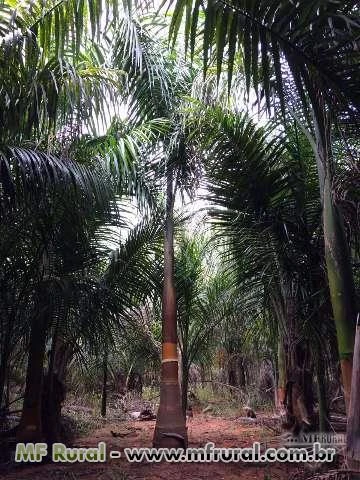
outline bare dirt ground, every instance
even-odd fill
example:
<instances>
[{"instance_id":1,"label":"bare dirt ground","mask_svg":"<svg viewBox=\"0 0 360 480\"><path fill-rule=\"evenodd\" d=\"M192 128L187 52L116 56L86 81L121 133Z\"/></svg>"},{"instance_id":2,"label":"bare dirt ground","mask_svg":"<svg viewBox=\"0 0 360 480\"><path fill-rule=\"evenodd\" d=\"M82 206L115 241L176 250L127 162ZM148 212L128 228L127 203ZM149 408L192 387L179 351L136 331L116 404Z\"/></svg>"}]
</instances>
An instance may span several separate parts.
<instances>
[{"instance_id":1,"label":"bare dirt ground","mask_svg":"<svg viewBox=\"0 0 360 480\"><path fill-rule=\"evenodd\" d=\"M29 467L19 467L14 471L0 477L9 480L134 480L142 479L157 480L256 480L288 480L290 476L299 470L298 466L286 464L261 465L234 463L175 463L171 464L163 462L159 464L149 463L128 463L125 458L109 460L104 464L97 463L55 464L38 465ZM258 441L269 446L276 446L279 441L272 430L263 426L260 421L252 423L239 419L226 419L202 414L198 414L188 422L189 447L199 447L208 442L213 442L218 447L242 447L251 446L253 442ZM102 441L106 443L108 452L113 449L120 450L126 447L151 447L154 421L141 422L137 421L126 421L119 423L109 424L86 437L80 438L72 445L86 447L97 446L98 442ZM123 436L124 437L113 437L111 430Z\"/></svg>"}]
</instances>

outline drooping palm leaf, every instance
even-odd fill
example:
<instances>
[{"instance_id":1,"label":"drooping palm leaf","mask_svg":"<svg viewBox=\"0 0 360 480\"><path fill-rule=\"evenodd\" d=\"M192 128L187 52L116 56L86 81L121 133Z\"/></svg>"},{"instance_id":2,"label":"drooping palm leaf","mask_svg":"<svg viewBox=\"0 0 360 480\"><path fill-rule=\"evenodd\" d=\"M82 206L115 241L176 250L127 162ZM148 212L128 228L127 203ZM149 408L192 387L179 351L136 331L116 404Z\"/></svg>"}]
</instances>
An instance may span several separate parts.
<instances>
[{"instance_id":1,"label":"drooping palm leaf","mask_svg":"<svg viewBox=\"0 0 360 480\"><path fill-rule=\"evenodd\" d=\"M34 150L15 147L3 147L0 152L0 183L1 187L0 200L1 211L2 215L6 215L6 210L21 205L26 208L26 204L39 203L43 198L55 191L57 195L69 195L69 190L82 199L87 198L91 204L94 202L106 208L113 194L111 183L104 170L99 167L95 169L86 167L69 160L60 159L53 155Z\"/></svg>"},{"instance_id":2,"label":"drooping palm leaf","mask_svg":"<svg viewBox=\"0 0 360 480\"><path fill-rule=\"evenodd\" d=\"M256 92L261 84L269 108L272 101L272 91L275 89L280 97L284 111L284 92L287 86L284 80L290 71L292 78L292 89L294 85L306 104L306 95L309 91L314 105L318 92L322 92L328 104L339 110L346 110L354 115L360 104L359 75L359 44L360 22L358 1L352 1L341 3L326 0L311 2L304 0L295 3L290 0L280 3L275 0L248 1L220 0L207 0L205 5L200 2L181 0L172 0L163 4L174 5L174 11L170 31L171 35L176 36L180 20L190 8L191 14L186 16L185 33L188 44L195 45L198 36L203 37L204 67L206 73L212 52L216 55L218 75L224 62L227 66L231 83L234 60L234 53L241 45L247 86L249 89L251 80ZM202 11L205 19L203 28L199 20Z\"/></svg>"},{"instance_id":3,"label":"drooping palm leaf","mask_svg":"<svg viewBox=\"0 0 360 480\"><path fill-rule=\"evenodd\" d=\"M87 38L99 39L101 35L108 27L111 22L116 21L122 16L131 12L133 6L142 10L146 10L152 2L145 1L113 0L109 1L89 0L78 1L74 0L56 0L15 2L5 0L0 6L0 31L5 41L11 41L13 35L20 36L29 32L34 36L39 38L41 48L45 51L53 50L57 56L62 54L68 48L72 49L75 54L79 53L83 40Z\"/></svg>"},{"instance_id":4,"label":"drooping palm leaf","mask_svg":"<svg viewBox=\"0 0 360 480\"><path fill-rule=\"evenodd\" d=\"M57 132L65 125L81 125L91 129L95 121L106 125L108 112L112 111L116 112L116 105L119 93L122 89L124 74L117 70L110 68L104 57L104 52L93 44L74 58L71 52L66 51L63 56L58 58L52 54L44 57L37 42L34 38L31 42L31 51L27 52L22 40L12 46L0 45L0 73L2 81L2 88L0 94L1 113L0 117L1 135L0 139L2 143L23 141L35 138L48 148Z\"/></svg>"}]
</instances>

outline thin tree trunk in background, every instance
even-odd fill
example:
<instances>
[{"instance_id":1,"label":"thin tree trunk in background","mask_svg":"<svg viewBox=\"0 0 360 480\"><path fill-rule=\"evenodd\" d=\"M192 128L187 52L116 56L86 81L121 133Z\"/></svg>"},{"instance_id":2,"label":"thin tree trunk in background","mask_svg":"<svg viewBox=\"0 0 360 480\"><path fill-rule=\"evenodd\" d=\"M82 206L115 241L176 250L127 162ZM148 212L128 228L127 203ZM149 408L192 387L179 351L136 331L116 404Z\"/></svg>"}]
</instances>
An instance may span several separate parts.
<instances>
[{"instance_id":1,"label":"thin tree trunk in background","mask_svg":"<svg viewBox=\"0 0 360 480\"><path fill-rule=\"evenodd\" d=\"M282 332L279 326L278 341L278 350L277 354L278 360L277 391L276 399L277 401L276 407L280 410L284 409L285 394L286 388L286 355L284 345L284 341Z\"/></svg>"},{"instance_id":2,"label":"thin tree trunk in background","mask_svg":"<svg viewBox=\"0 0 360 480\"><path fill-rule=\"evenodd\" d=\"M11 398L11 386L10 382L11 374L11 367L9 366L7 370L7 375L6 390L5 403L5 407L6 411L9 411L10 404Z\"/></svg>"},{"instance_id":3,"label":"thin tree trunk in background","mask_svg":"<svg viewBox=\"0 0 360 480\"><path fill-rule=\"evenodd\" d=\"M206 379L206 370L204 365L201 361L200 366L200 377L201 385L202 389L204 387L204 383Z\"/></svg>"},{"instance_id":4,"label":"thin tree trunk in background","mask_svg":"<svg viewBox=\"0 0 360 480\"><path fill-rule=\"evenodd\" d=\"M183 352L182 352L180 348L178 348L178 373L179 385L181 396L182 394L183 390L183 386L184 368L184 364L183 362L185 357Z\"/></svg>"},{"instance_id":5,"label":"thin tree trunk in background","mask_svg":"<svg viewBox=\"0 0 360 480\"><path fill-rule=\"evenodd\" d=\"M107 387L108 367L108 356L107 347L104 353L103 366L103 381L102 396L102 400L101 413L102 417L106 417L107 403Z\"/></svg>"},{"instance_id":6,"label":"thin tree trunk in background","mask_svg":"<svg viewBox=\"0 0 360 480\"><path fill-rule=\"evenodd\" d=\"M60 430L57 425L55 419L56 406L54 401L55 381L54 369L56 353L58 346L58 326L59 322L57 322L52 336L51 349L49 359L49 364L47 374L45 377L44 385L42 395L42 415L43 433L48 444L51 445L56 442L60 442Z\"/></svg>"},{"instance_id":7,"label":"thin tree trunk in background","mask_svg":"<svg viewBox=\"0 0 360 480\"><path fill-rule=\"evenodd\" d=\"M234 367L234 360L232 356L230 354L230 358L228 362L227 380L226 384L227 383L232 386L237 386L236 375L236 371Z\"/></svg>"},{"instance_id":8,"label":"thin tree trunk in background","mask_svg":"<svg viewBox=\"0 0 360 480\"><path fill-rule=\"evenodd\" d=\"M273 390L274 398L273 396L274 402L274 406L277 410L279 404L278 395L278 377L277 358L276 360L273 364L273 362L271 362L272 371L273 389Z\"/></svg>"},{"instance_id":9,"label":"thin tree trunk in background","mask_svg":"<svg viewBox=\"0 0 360 480\"><path fill-rule=\"evenodd\" d=\"M6 387L9 381L10 367L9 362L10 362L12 346L11 348L11 338L14 333L12 327L8 324L6 331L2 340L2 345L3 345L0 362L0 409L8 403L5 393ZM16 323L14 317L11 318L10 322Z\"/></svg>"},{"instance_id":10,"label":"thin tree trunk in background","mask_svg":"<svg viewBox=\"0 0 360 480\"><path fill-rule=\"evenodd\" d=\"M273 293L270 297L276 316L277 320L278 339L277 340L277 360L276 364L278 370L277 374L276 397L276 402L275 407L279 410L281 414L285 414L285 406L284 404L286 397L287 370L289 366L289 362L287 358L287 353L285 347L286 332L287 322L285 310L285 304L280 299L285 297L284 284L284 278L281 272L281 267L277 258L277 265L280 276L280 288L277 294Z\"/></svg>"},{"instance_id":11,"label":"thin tree trunk in background","mask_svg":"<svg viewBox=\"0 0 360 480\"><path fill-rule=\"evenodd\" d=\"M347 460L350 468L356 470L360 471L360 417L359 413L360 397L360 327L359 324L356 328L356 333L353 363L351 393L349 405L347 429Z\"/></svg>"},{"instance_id":12,"label":"thin tree trunk in background","mask_svg":"<svg viewBox=\"0 0 360 480\"><path fill-rule=\"evenodd\" d=\"M246 376L244 364L244 359L241 355L239 358L238 364L239 372L239 386L241 387L245 387L246 385Z\"/></svg>"},{"instance_id":13,"label":"thin tree trunk in background","mask_svg":"<svg viewBox=\"0 0 360 480\"><path fill-rule=\"evenodd\" d=\"M182 407L183 413L186 417L186 415L188 404L188 397L189 377L189 370L187 366L183 364L182 369L182 386L181 390L182 398Z\"/></svg>"},{"instance_id":14,"label":"thin tree trunk in background","mask_svg":"<svg viewBox=\"0 0 360 480\"><path fill-rule=\"evenodd\" d=\"M153 447L187 447L187 437L186 420L182 408L182 402L179 383L178 372L177 327L176 293L174 283L174 239L173 210L174 204L173 181L173 170L168 165L167 173L166 217L165 224L164 251L164 279L162 313L162 362L161 369L160 402L153 439Z\"/></svg>"},{"instance_id":15,"label":"thin tree trunk in background","mask_svg":"<svg viewBox=\"0 0 360 480\"><path fill-rule=\"evenodd\" d=\"M322 355L320 350L316 365L317 387L318 405L319 413L318 411L319 419L319 431L324 432L328 431L329 426L328 415L328 409L326 391L326 381L325 368Z\"/></svg>"},{"instance_id":16,"label":"thin tree trunk in background","mask_svg":"<svg viewBox=\"0 0 360 480\"><path fill-rule=\"evenodd\" d=\"M337 339L341 368L346 409L348 412L351 386L353 350L354 346L356 311L355 289L349 251L341 215L333 199L332 192L331 131L331 123L326 112L325 106L322 98L316 98L318 109L314 110L314 119L316 143L316 152L320 190L323 208L323 225L325 249L325 256L330 295L337 335Z\"/></svg>"},{"instance_id":17,"label":"thin tree trunk in background","mask_svg":"<svg viewBox=\"0 0 360 480\"><path fill-rule=\"evenodd\" d=\"M0 373L0 410L5 404L5 393L6 383L8 376L8 363L9 359L8 350L5 343L5 346L1 356Z\"/></svg>"}]
</instances>

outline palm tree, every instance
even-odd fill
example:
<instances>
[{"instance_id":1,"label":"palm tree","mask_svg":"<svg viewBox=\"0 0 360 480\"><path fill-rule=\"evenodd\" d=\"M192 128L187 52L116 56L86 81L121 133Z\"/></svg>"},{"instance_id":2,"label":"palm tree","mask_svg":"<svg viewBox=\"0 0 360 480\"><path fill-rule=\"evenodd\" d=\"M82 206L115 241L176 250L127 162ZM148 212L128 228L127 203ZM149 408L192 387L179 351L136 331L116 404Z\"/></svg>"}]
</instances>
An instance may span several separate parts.
<instances>
[{"instance_id":1,"label":"palm tree","mask_svg":"<svg viewBox=\"0 0 360 480\"><path fill-rule=\"evenodd\" d=\"M186 12L185 27L185 43L189 48L193 58L200 31L203 39L202 53L205 74L213 57L216 57L218 77L223 67L227 69L230 87L238 48L240 44L248 93L252 84L258 99L260 85L269 111L274 107L273 92L279 97L282 114L286 119L295 91L303 107L303 112L312 132L314 149L316 153L320 191L323 208L323 224L325 239L325 254L333 312L337 333L338 345L346 404L349 400L356 311L353 279L348 249L340 212L332 196L333 168L333 156L331 148L332 131L335 124L341 128L357 121L360 102L358 41L360 29L358 1L351 1L336 5L330 0L319 3L302 0L296 3L290 0L280 3L274 0L253 2L228 0L208 0L206 6L197 1L173 0L162 4L175 5L169 35L176 37Z\"/></svg>"},{"instance_id":2,"label":"palm tree","mask_svg":"<svg viewBox=\"0 0 360 480\"><path fill-rule=\"evenodd\" d=\"M322 317L324 313L322 303L327 301L321 265L322 259L320 251L322 238L319 230L320 204L317 194L317 186L312 156L290 137L288 143L283 136L277 137L275 132L263 127L258 127L246 116L216 107L209 107L202 111L198 122L192 122L198 127L196 135L206 150L206 171L208 194L207 198L214 207L209 213L225 241L230 256L227 261L235 265L241 290L249 312L253 302L264 305L265 311L270 311L277 325L273 332L279 331L279 339L286 339L279 350L279 366L284 365L286 378L285 383L298 380L299 368L313 369L312 361L305 360L310 340L319 348L326 333L331 339L331 329ZM305 399L311 411L312 396L310 391ZM319 317L315 323L309 321L316 311ZM281 355L285 347L285 366ZM312 382L307 382L302 388L309 386Z\"/></svg>"},{"instance_id":3,"label":"palm tree","mask_svg":"<svg viewBox=\"0 0 360 480\"><path fill-rule=\"evenodd\" d=\"M151 27L142 24L141 19L133 16L125 19L114 40L114 65L130 74L130 93L128 101L129 121L136 126L152 119L164 118L167 122L167 128L147 153L149 161L144 163L143 172L152 191L158 196L163 194L165 206L164 247L164 273L162 323L163 344L162 349L161 388L160 403L153 443L157 446L183 446L187 444L187 436L184 416L182 410L180 389L178 379L177 326L176 294L174 284L174 208L176 193L192 186L192 180L197 173L196 158L189 142L180 109L182 97L191 87L191 76L188 66L169 55L161 42L154 42ZM131 34L131 42L127 39Z\"/></svg>"},{"instance_id":4,"label":"palm tree","mask_svg":"<svg viewBox=\"0 0 360 480\"><path fill-rule=\"evenodd\" d=\"M149 140L158 145L157 140L164 127L156 123L155 134L150 130L159 116L169 119L177 89L184 88L179 77L176 89L169 78L174 75L173 62L130 13L127 2L124 15L119 15L116 2L112 4L107 16L103 16L100 2L89 1L80 5L76 2L67 2L27 5L16 5L16 16L13 8L6 5L2 8L14 14L15 23L5 19L2 30L5 35L3 53L4 57L9 47L14 59L14 71L18 72L17 91L10 89L11 77L6 70L2 73L12 97L4 88L2 103L11 115L4 117L4 141L12 143L18 141L35 141L49 150L52 140L61 133L67 136L68 125L80 126L79 135L83 125L94 131L94 115L106 121L105 111L108 104L117 112L116 95L124 93L120 76L125 73L129 80L128 109L132 127L124 130L118 121L114 123L107 135L85 142L85 149L70 152L76 160L87 161L87 151L93 159L93 164L99 164L97 156L105 156L111 171L123 186L124 172L127 179L131 178L132 168L131 161L144 154ZM172 214L175 186L174 167L165 159L167 173L167 213L166 256L167 286L171 281L171 270ZM25 168L30 168L33 177L38 181L44 179L34 160L38 154L31 151L29 156L23 155L28 161L26 166L19 160L20 179L27 179ZM36 430L30 420L30 427L36 437L41 434L39 407L39 392L34 392L37 396L34 402L29 392L30 403L37 408ZM38 356L37 365L42 364L46 329L44 324L41 346L35 344L34 351ZM16 116L24 119L22 128L17 132L9 121ZM139 193L139 182L127 184L127 193ZM169 143L164 158L175 157L176 147ZM104 47L110 44L114 53L109 63L104 53ZM12 194L11 186L17 183L7 179L5 200ZM111 33L100 42L100 26ZM96 188L96 177L89 168L87 172ZM47 167L51 179L63 180ZM164 306L164 317L171 319L172 313ZM146 170L141 171L138 180L150 175ZM15 28L18 29L18 42L13 42ZM144 120L151 124L145 135ZM24 412L24 424L26 430L29 423ZM7 161L4 165L4 172L10 171ZM33 386L34 382L29 378L28 384ZM164 297L167 304L169 297L166 293ZM45 314L40 304L38 310ZM184 418L180 415L181 422L184 426ZM176 337L176 315L174 325ZM97 195L103 190L98 187ZM172 64L172 71L166 71ZM185 426L181 433L185 436ZM28 195L29 188L24 190Z\"/></svg>"},{"instance_id":5,"label":"palm tree","mask_svg":"<svg viewBox=\"0 0 360 480\"><path fill-rule=\"evenodd\" d=\"M360 400L359 385L359 375L360 367L359 363L360 355L360 328L357 324L356 331L354 357L354 364L352 380L352 388L351 392L349 414L347 428L347 455L349 463L349 467L359 472L360 465L359 444L359 417L357 413L357 406Z\"/></svg>"},{"instance_id":6,"label":"palm tree","mask_svg":"<svg viewBox=\"0 0 360 480\"><path fill-rule=\"evenodd\" d=\"M37 238L26 252L23 265L19 266L9 243L2 244L2 251L9 267L1 279L8 285L10 280L4 276L11 268L15 275L20 271L23 275L24 283L21 288L14 281L12 293L22 301L16 303L5 329L9 337L14 327L13 318L22 321L22 332L29 332L29 352L25 398L18 436L21 440L36 440L42 438L42 388L45 354L45 344L59 310L70 310L70 302L63 283L69 281L59 276L77 275L84 264L80 262L80 238L84 240L83 247L89 246L89 236L94 235L100 216L103 221L116 210L110 200L114 197L115 189L107 173L94 154L90 159L80 155L79 148L72 152L70 146L83 128L94 129L94 114L104 121L110 104L116 113L116 94L122 91L121 74L107 65L102 45L93 43L92 37L99 32L102 15L99 3L56 2L8 5L5 1L0 8L4 14L1 21L0 75L3 86L0 96L1 109L0 154L1 184L1 218L5 232L9 229L10 221L16 217L16 227ZM2 358L8 363L11 353L8 345L2 344ZM52 365L56 364L58 346L54 335ZM3 392L6 372L3 368L0 378L1 395ZM128 166L128 157L120 159ZM91 256L93 249L89 247L87 253ZM54 379L51 371L50 386ZM26 243L26 238L20 237L21 241ZM29 322L29 327L24 325L25 320ZM76 263L74 252L78 255ZM90 259L82 258L85 263Z\"/></svg>"},{"instance_id":7,"label":"palm tree","mask_svg":"<svg viewBox=\"0 0 360 480\"><path fill-rule=\"evenodd\" d=\"M177 297L177 317L181 362L181 379L182 407L185 415L187 410L188 398L189 377L190 369L193 364L211 356L216 338L220 337L226 327L235 317L238 321L241 312L236 308L240 303L237 299L237 294L232 276L227 272L221 269L219 256L208 253L209 246L213 247L213 243L210 238L207 239L200 235L195 235L191 238L189 233L183 232L177 243L175 259L175 277Z\"/></svg>"}]
</instances>

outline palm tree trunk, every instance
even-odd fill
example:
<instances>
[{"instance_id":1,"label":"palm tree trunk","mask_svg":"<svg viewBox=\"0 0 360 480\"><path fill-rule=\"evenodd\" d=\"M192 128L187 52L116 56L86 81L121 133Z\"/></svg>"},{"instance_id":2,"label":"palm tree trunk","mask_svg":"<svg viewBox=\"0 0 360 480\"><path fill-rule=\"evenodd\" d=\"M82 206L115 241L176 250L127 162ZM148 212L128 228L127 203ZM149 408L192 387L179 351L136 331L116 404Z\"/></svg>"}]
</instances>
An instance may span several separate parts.
<instances>
[{"instance_id":1,"label":"palm tree trunk","mask_svg":"<svg viewBox=\"0 0 360 480\"><path fill-rule=\"evenodd\" d=\"M285 332L284 332L286 321L284 318L284 309L279 295L275 295L273 291L270 297L271 301L276 317L278 326L277 353L277 359L276 363L277 369L277 378L275 400L275 407L280 411L284 409L284 405L286 393L287 371L288 362L286 357L285 342Z\"/></svg>"},{"instance_id":2,"label":"palm tree trunk","mask_svg":"<svg viewBox=\"0 0 360 480\"><path fill-rule=\"evenodd\" d=\"M4 403L5 403L5 393L6 381L8 377L9 357L8 349L7 347L9 343L4 343L4 347L1 355L0 372L0 409L2 408Z\"/></svg>"},{"instance_id":3,"label":"palm tree trunk","mask_svg":"<svg viewBox=\"0 0 360 480\"><path fill-rule=\"evenodd\" d=\"M340 359L345 401L347 412L349 405L351 386L353 347L354 349L356 307L355 300L355 288L347 242L341 215L332 197L332 176L331 155L330 120L325 113L325 107L314 113L314 117L318 170L323 209L323 224L325 248L325 256L332 309L336 328L339 355Z\"/></svg>"},{"instance_id":4,"label":"palm tree trunk","mask_svg":"<svg viewBox=\"0 0 360 480\"><path fill-rule=\"evenodd\" d=\"M183 413L186 417L186 414L188 406L188 397L189 377L189 371L188 367L183 366L182 381L182 387L181 391L182 397L182 405Z\"/></svg>"},{"instance_id":5,"label":"palm tree trunk","mask_svg":"<svg viewBox=\"0 0 360 480\"><path fill-rule=\"evenodd\" d=\"M42 401L43 385L44 363L48 320L47 316L48 312L48 308L42 308L38 316L34 316L32 320L30 336L28 361L25 392L21 419L17 433L17 441L22 442L38 442L43 439L42 420Z\"/></svg>"},{"instance_id":6,"label":"palm tree trunk","mask_svg":"<svg viewBox=\"0 0 360 480\"><path fill-rule=\"evenodd\" d=\"M0 410L4 405L6 408L6 394L5 396L6 385L9 380L10 366L10 362L12 350L11 340L13 333L14 335L13 327L16 323L14 316L10 316L10 321L6 328L5 332L3 332L3 337L1 343L0 371Z\"/></svg>"},{"instance_id":7,"label":"palm tree trunk","mask_svg":"<svg viewBox=\"0 0 360 480\"><path fill-rule=\"evenodd\" d=\"M328 419L328 411L326 391L326 383L325 368L321 351L319 351L318 356L316 367L317 384L318 404L319 426L319 431L324 432L328 431L329 424Z\"/></svg>"},{"instance_id":8,"label":"palm tree trunk","mask_svg":"<svg viewBox=\"0 0 360 480\"><path fill-rule=\"evenodd\" d=\"M164 276L162 318L162 359L161 372L160 401L153 441L154 447L187 447L187 432L184 413L183 415L181 396L178 375L177 329L176 294L174 284L174 250L173 243L174 239L173 210L174 205L173 176L172 168L167 166L167 186L165 232L164 243Z\"/></svg>"},{"instance_id":9,"label":"palm tree trunk","mask_svg":"<svg viewBox=\"0 0 360 480\"><path fill-rule=\"evenodd\" d=\"M355 292L350 260L344 230L339 213L331 198L331 188L328 176L325 181L323 215L324 226L325 256L332 308L336 327L338 345L345 401L347 412L349 406L351 386L352 368L352 361L354 345L355 331Z\"/></svg>"},{"instance_id":10,"label":"palm tree trunk","mask_svg":"<svg viewBox=\"0 0 360 480\"><path fill-rule=\"evenodd\" d=\"M353 362L352 383L351 394L348 413L347 432L347 461L350 468L360 472L360 417L359 413L360 395L360 328L359 324L356 328L356 335Z\"/></svg>"},{"instance_id":11,"label":"palm tree trunk","mask_svg":"<svg viewBox=\"0 0 360 480\"><path fill-rule=\"evenodd\" d=\"M56 327L53 337L52 348L50 358L50 362L47 376L43 391L42 402L42 411L43 433L45 434L48 445L61 441L61 415L62 403L65 398L65 386L66 368L73 351L71 344L65 342L62 336L58 332Z\"/></svg>"},{"instance_id":12,"label":"palm tree trunk","mask_svg":"<svg viewBox=\"0 0 360 480\"><path fill-rule=\"evenodd\" d=\"M283 335L281 331L281 327L279 325L278 344L278 350L277 354L278 360L277 392L276 399L277 401L276 408L280 410L284 408L285 395L286 387L286 355L284 346L284 342Z\"/></svg>"},{"instance_id":13,"label":"palm tree trunk","mask_svg":"<svg viewBox=\"0 0 360 480\"><path fill-rule=\"evenodd\" d=\"M108 367L108 360L107 347L104 353L103 366L103 381L102 396L102 400L101 413L102 417L106 417L107 403L107 387Z\"/></svg>"}]
</instances>

